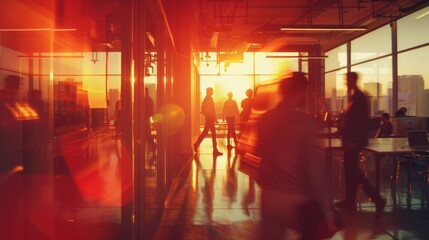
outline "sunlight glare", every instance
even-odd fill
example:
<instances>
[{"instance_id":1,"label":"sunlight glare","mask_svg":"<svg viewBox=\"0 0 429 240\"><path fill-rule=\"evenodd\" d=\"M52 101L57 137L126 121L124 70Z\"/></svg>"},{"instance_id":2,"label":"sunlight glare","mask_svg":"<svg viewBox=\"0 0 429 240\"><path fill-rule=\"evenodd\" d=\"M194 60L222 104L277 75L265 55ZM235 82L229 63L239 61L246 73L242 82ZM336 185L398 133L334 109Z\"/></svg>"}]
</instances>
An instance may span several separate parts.
<instances>
[{"instance_id":1,"label":"sunlight glare","mask_svg":"<svg viewBox=\"0 0 429 240\"><path fill-rule=\"evenodd\" d=\"M226 100L228 91L233 93L233 99L237 101L238 105L245 97L246 99L245 92L248 88L255 90L258 85L265 84L277 81L296 68L297 68L297 60L288 58L267 58L267 52L259 52L255 53L251 52L245 52L243 58L243 62L235 61L230 61L225 68L225 62L216 63L216 54L209 52L206 58L203 52L202 55L202 62L206 62L207 64L202 64L200 70L202 75L203 75L200 87L202 95L204 93L206 88L210 87L214 88L214 96L215 102L221 102ZM283 55L287 55L286 53L282 53Z\"/></svg>"},{"instance_id":2,"label":"sunlight glare","mask_svg":"<svg viewBox=\"0 0 429 240\"><path fill-rule=\"evenodd\" d=\"M179 106L175 104L167 104L163 106L159 109L159 111L154 115L154 120L159 123L162 129L165 129L162 132L163 135L170 136L175 133L179 131L184 126L185 118L185 113L183 109Z\"/></svg>"}]
</instances>

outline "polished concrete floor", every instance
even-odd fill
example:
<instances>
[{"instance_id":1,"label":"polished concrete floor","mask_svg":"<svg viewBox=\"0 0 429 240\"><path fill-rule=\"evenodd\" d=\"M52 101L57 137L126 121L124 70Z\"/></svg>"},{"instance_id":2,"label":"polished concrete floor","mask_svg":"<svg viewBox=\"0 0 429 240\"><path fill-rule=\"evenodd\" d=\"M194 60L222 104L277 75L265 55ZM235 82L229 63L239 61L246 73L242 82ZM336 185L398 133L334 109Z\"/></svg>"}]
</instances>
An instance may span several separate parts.
<instances>
[{"instance_id":1,"label":"polished concrete floor","mask_svg":"<svg viewBox=\"0 0 429 240\"><path fill-rule=\"evenodd\" d=\"M258 233L260 216L259 207L260 188L252 178L242 172L240 166L240 156L235 153L235 149L228 151L225 145L225 139L220 138L219 143L219 148L224 154L220 156L212 156L211 139L205 139L202 143L199 150L185 166L177 177L169 193L161 223L157 232L156 239L258 239ZM374 204L361 191L359 195L358 211L354 212L340 209L340 213L345 223L345 228L337 232L331 239L346 239L350 240L373 239L429 239L429 207L421 206L422 177L414 171L413 178L413 188L411 204L407 206L407 190L406 171L403 164L400 168L398 182L396 188L396 192L392 192L392 187L390 182L393 166L391 159L384 159L382 163L381 180L381 193L387 200L387 205L382 216L379 220L374 220ZM341 152L333 153L332 183L332 190L333 200L340 200L344 191L341 167ZM370 155L361 165L370 179L374 178L374 164ZM296 235L291 231L286 231L284 239L296 239Z\"/></svg>"},{"instance_id":2,"label":"polished concrete floor","mask_svg":"<svg viewBox=\"0 0 429 240\"><path fill-rule=\"evenodd\" d=\"M236 154L235 149L227 150L224 138L218 138L219 148L224 154L220 156L212 156L211 139L205 139L200 146L199 152L189 159L174 180L168 195L160 225L155 230L155 239L257 239L260 216L259 208L260 188L253 178L244 173L240 160L240 155ZM98 239L111 240L122 239L121 198L121 179L120 162L124 160L121 154L121 143L111 130L94 135L89 142L61 147L65 156L64 160L69 166L71 172L58 175L55 180L56 196L55 239ZM345 228L339 231L332 239L429 239L429 206L421 206L422 176L417 174L417 165L413 169L413 184L411 204L407 206L407 183L406 164L401 164L396 192L392 192L390 180L393 168L392 161L386 158L381 161L381 194L388 200L384 214L377 222L374 218L374 204L363 194L359 194L358 212L339 211L345 222ZM341 199L344 191L342 173L341 152L334 152L331 179L331 187L334 201ZM366 161L362 161L362 167L368 175L368 179L374 179L374 162L371 156L366 156ZM77 151L83 151L86 160L84 165L70 165ZM294 232L287 232L284 239L296 239ZM148 182L155 182L155 176L148 176ZM156 170L156 162L147 169ZM152 189L149 183L146 189ZM146 203L152 203L149 198Z\"/></svg>"},{"instance_id":3,"label":"polished concrete floor","mask_svg":"<svg viewBox=\"0 0 429 240\"><path fill-rule=\"evenodd\" d=\"M121 154L121 142L115 135L113 130L109 129L93 133L89 140L61 145L61 151L64 156L56 160L61 165L65 164L64 170L57 169L57 175L55 181L55 200L56 204L55 215L55 239L68 240L88 240L92 239L115 240L120 239L121 235L121 172L120 168Z\"/></svg>"}]
</instances>

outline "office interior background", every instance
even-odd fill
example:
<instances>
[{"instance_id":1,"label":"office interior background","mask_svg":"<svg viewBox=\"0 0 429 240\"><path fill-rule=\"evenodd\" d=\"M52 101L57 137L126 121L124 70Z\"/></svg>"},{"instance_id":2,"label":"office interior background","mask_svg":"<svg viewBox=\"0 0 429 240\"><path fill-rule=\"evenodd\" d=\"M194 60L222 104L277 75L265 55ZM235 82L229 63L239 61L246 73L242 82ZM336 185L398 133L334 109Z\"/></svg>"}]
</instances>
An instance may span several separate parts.
<instances>
[{"instance_id":1,"label":"office interior background","mask_svg":"<svg viewBox=\"0 0 429 240\"><path fill-rule=\"evenodd\" d=\"M193 153L192 145L201 130L200 102L204 96L206 87L213 87L217 111L221 117L221 105L226 99L227 92L232 91L237 102L245 98L245 90L250 88L256 91L259 85L275 82L290 71L308 72L311 86L308 113L317 114L318 98L325 98L333 114L338 114L346 107L347 95L343 75L350 70L360 73L360 86L371 98L371 116L378 116L385 112L392 114L400 107L406 107L410 116L429 117L429 1L385 1L317 0L294 3L290 1L214 0L155 1L149 0L70 1L66 0L1 0L0 5L0 89L7 89L7 76L19 76L20 84L13 108L15 121L2 124L0 159L5 162L7 157L14 159L13 163L2 163L0 185L1 231L6 239L69 239L64 235L81 226L68 217L74 210L75 201L81 201L82 210L105 213L107 234L117 234L123 239L151 237L161 217L167 194L174 178ZM156 111L151 123L157 142L156 167L153 163L153 156L144 140L144 90L146 86L154 102ZM106 138L115 138L116 156L106 156L102 147L88 147L87 141L98 142ZM94 172L103 172L104 164L117 164L117 172L105 179L93 177ZM300 27L292 30L280 30L281 25ZM73 183L76 193L64 192ZM89 162L82 162L86 155L96 156ZM340 30L345 27L365 27L361 29ZM312 26L329 28L311 31ZM119 131L105 131L113 127Z\"/></svg>"}]
</instances>

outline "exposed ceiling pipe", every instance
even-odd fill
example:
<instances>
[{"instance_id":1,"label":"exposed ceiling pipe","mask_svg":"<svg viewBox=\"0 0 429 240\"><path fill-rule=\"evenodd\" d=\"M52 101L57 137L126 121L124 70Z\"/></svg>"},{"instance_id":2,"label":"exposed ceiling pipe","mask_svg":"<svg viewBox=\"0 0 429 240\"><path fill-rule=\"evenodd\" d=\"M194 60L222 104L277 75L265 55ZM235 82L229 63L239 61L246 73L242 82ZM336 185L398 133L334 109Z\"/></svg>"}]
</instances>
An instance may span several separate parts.
<instances>
[{"instance_id":1,"label":"exposed ceiling pipe","mask_svg":"<svg viewBox=\"0 0 429 240\"><path fill-rule=\"evenodd\" d=\"M171 29L165 10L164 6L161 0L153 0L149 1L146 1L148 7L153 10L155 7L156 11L151 11L154 12L155 12L159 14L167 33L169 39L171 43L173 51L176 52L177 52L175 44L174 37L172 33Z\"/></svg>"},{"instance_id":2,"label":"exposed ceiling pipe","mask_svg":"<svg viewBox=\"0 0 429 240\"><path fill-rule=\"evenodd\" d=\"M213 5L214 13L214 18L220 20L226 18L226 23L229 23L229 19L242 18L244 18L246 23L247 22L248 16L248 9L249 3L248 5L248 0L242 0L240 1L214 1ZM244 3L244 15L236 15L237 9L241 8L240 3ZM223 7L222 4L229 3L234 3L233 7L229 5L224 7ZM222 11L223 9L224 8L225 8L226 11ZM228 11L227 10L231 9L231 8L233 9L227 12ZM215 8L218 7L218 9Z\"/></svg>"},{"instance_id":3,"label":"exposed ceiling pipe","mask_svg":"<svg viewBox=\"0 0 429 240\"><path fill-rule=\"evenodd\" d=\"M413 5L407 7L401 8L399 9L400 13L405 14L407 14L419 8L423 7L427 4L429 3L429 0L423 0L418 2Z\"/></svg>"},{"instance_id":4,"label":"exposed ceiling pipe","mask_svg":"<svg viewBox=\"0 0 429 240\"><path fill-rule=\"evenodd\" d=\"M422 0L417 2L412 0L408 1L406 1L407 6L402 8L398 1L394 1L386 3L387 4L383 7L378 7L378 8L374 5L378 2L384 3L387 1L379 0L371 0L372 4L373 16L375 18L390 18L395 19L401 17L414 11L422 7L426 6L429 2L428 0Z\"/></svg>"},{"instance_id":5,"label":"exposed ceiling pipe","mask_svg":"<svg viewBox=\"0 0 429 240\"><path fill-rule=\"evenodd\" d=\"M323 5L323 9L327 9L329 5L330 6L333 6L333 3L331 3L327 5L322 3L325 0L320 0L313 3L311 3L311 0L308 0L307 3L307 10L305 11L294 19L292 23L293 24L297 23L298 22L303 18L306 16L307 16L307 24L311 24L312 23L313 13L313 9L320 4L322 7Z\"/></svg>"},{"instance_id":6,"label":"exposed ceiling pipe","mask_svg":"<svg viewBox=\"0 0 429 240\"><path fill-rule=\"evenodd\" d=\"M339 23L342 25L344 25L344 16L343 1L341 0L339 0L337 6L338 4L338 9Z\"/></svg>"}]
</instances>

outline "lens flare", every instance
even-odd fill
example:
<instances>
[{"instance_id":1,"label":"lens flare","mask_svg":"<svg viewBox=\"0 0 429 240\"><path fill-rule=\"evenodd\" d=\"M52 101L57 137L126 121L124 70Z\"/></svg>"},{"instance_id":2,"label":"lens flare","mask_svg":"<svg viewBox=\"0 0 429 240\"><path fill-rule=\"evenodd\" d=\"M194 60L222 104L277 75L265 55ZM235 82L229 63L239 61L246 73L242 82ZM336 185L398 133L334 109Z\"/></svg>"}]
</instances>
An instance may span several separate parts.
<instances>
[{"instance_id":1,"label":"lens flare","mask_svg":"<svg viewBox=\"0 0 429 240\"><path fill-rule=\"evenodd\" d=\"M154 118L156 122L158 122L162 130L161 132L163 135L170 136L177 132L183 127L185 120L185 114L182 108L179 106L175 104L167 104L163 106L159 109L159 111L155 114Z\"/></svg>"}]
</instances>

